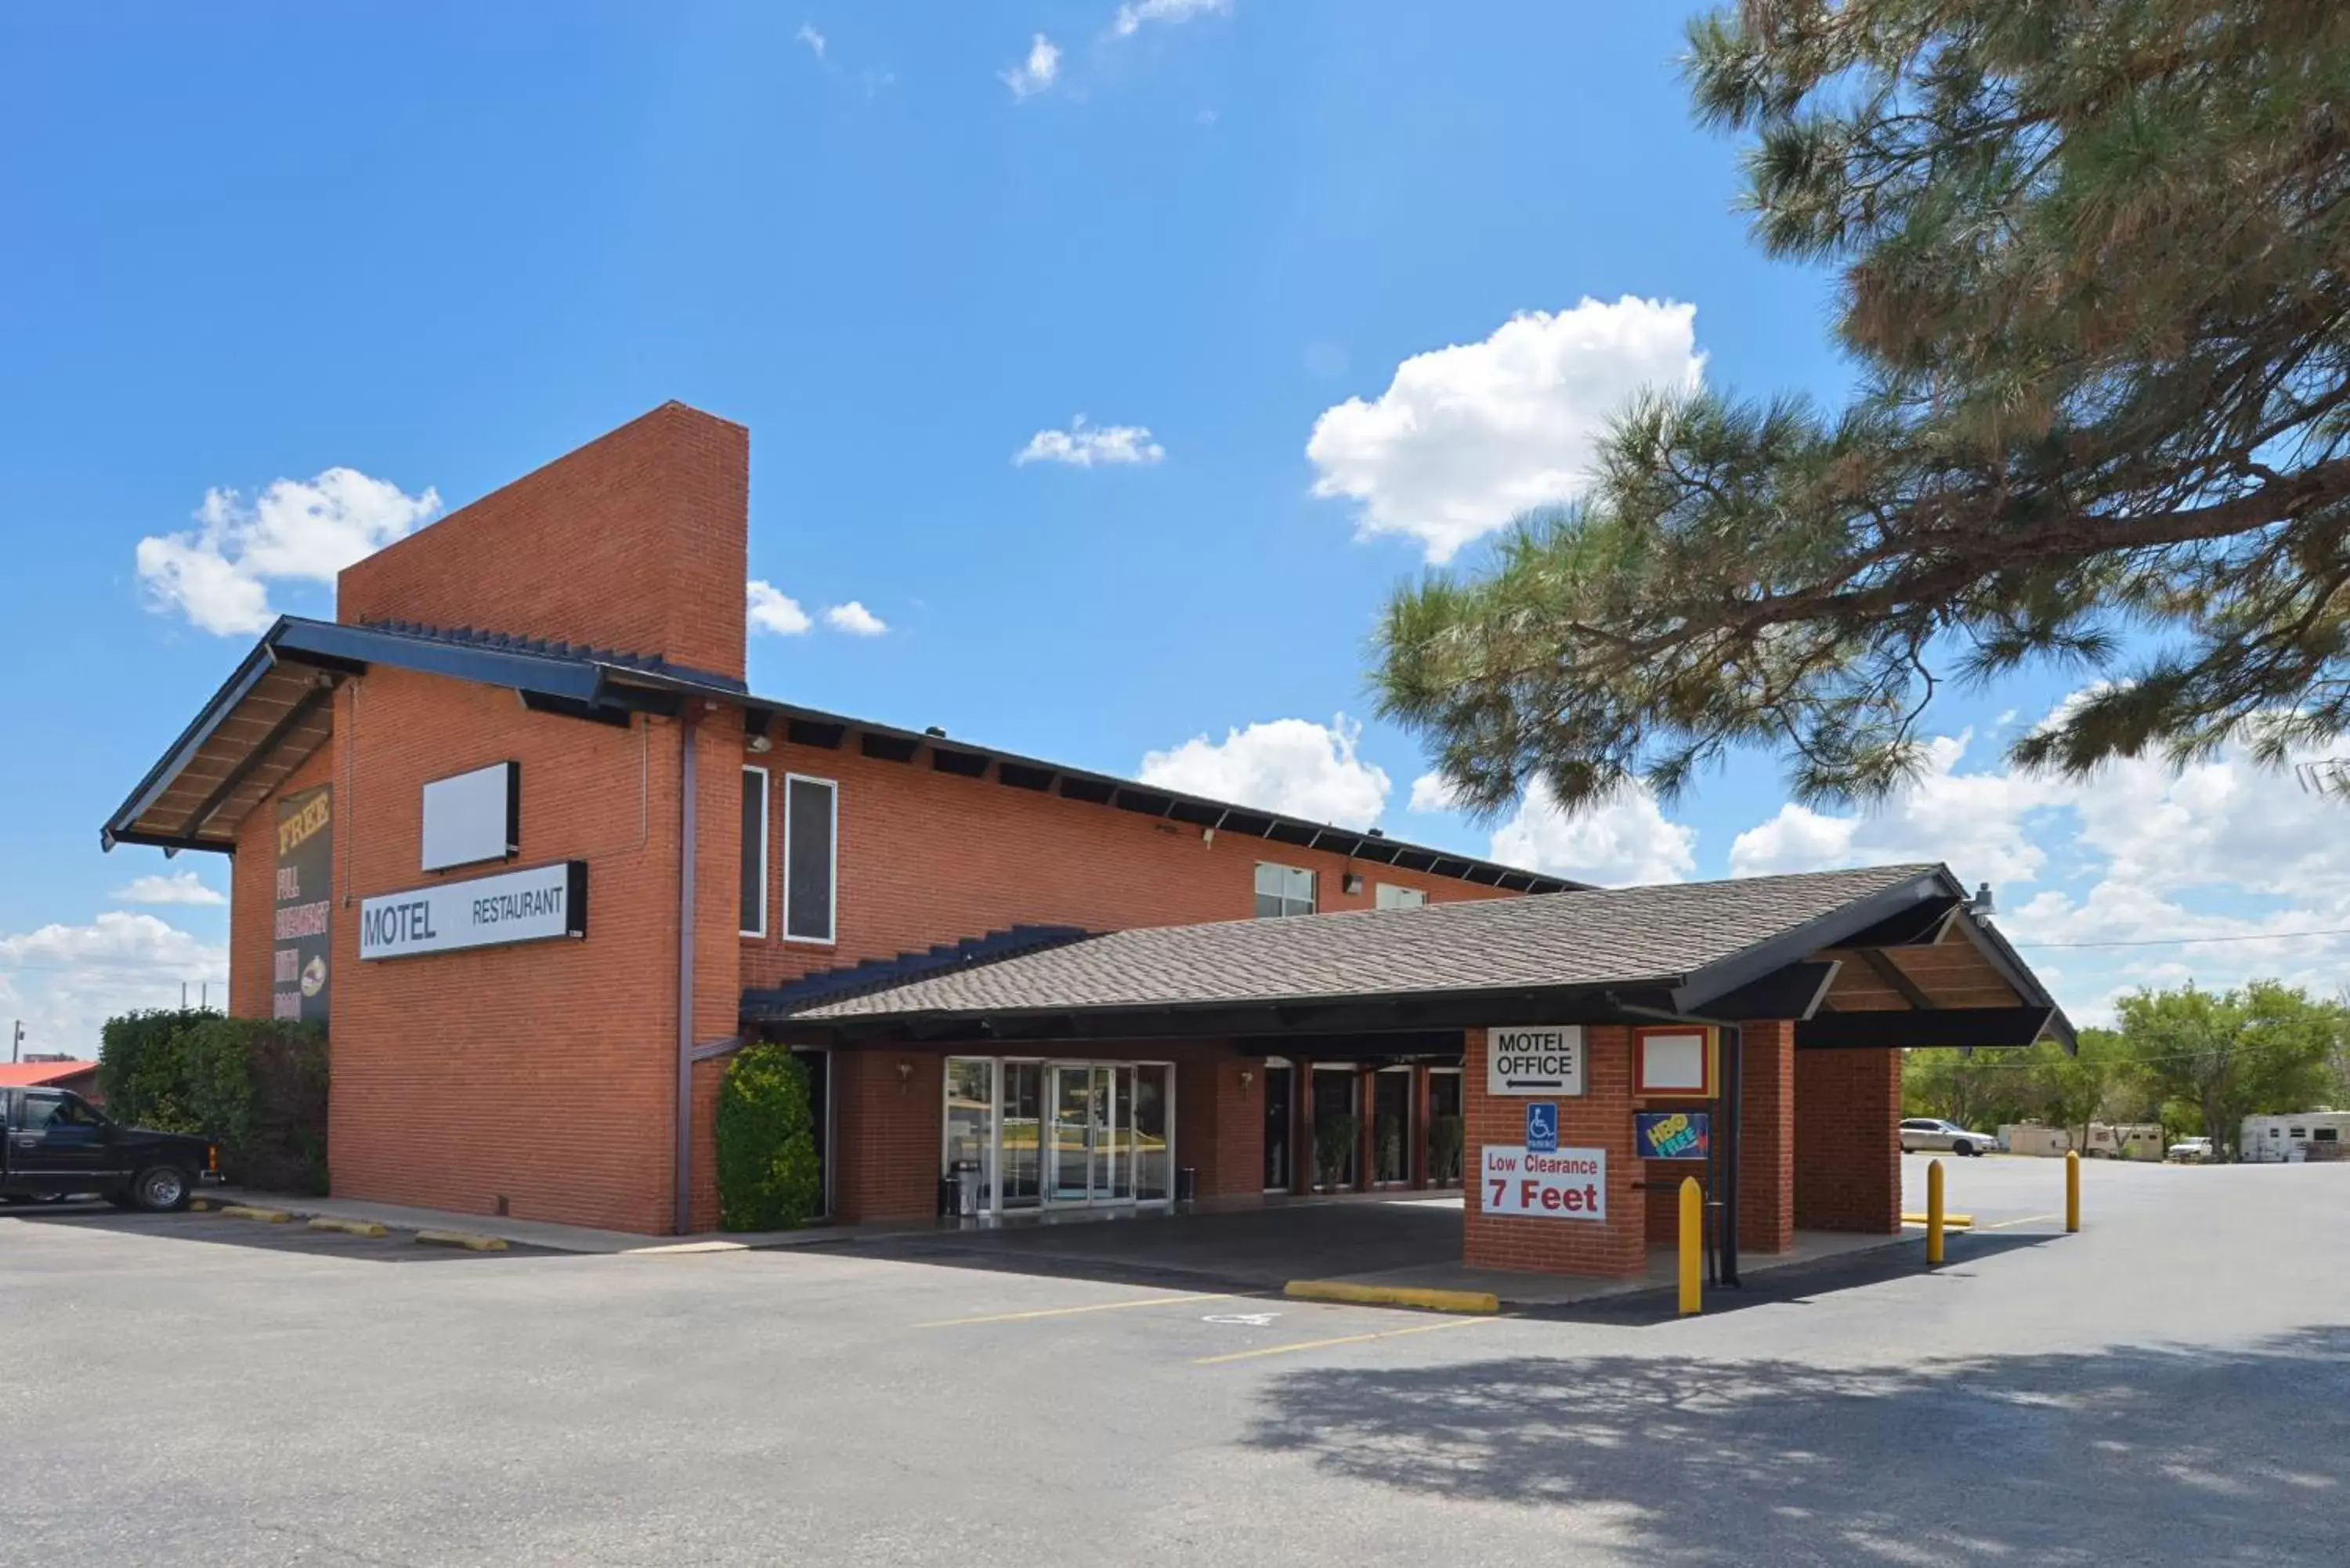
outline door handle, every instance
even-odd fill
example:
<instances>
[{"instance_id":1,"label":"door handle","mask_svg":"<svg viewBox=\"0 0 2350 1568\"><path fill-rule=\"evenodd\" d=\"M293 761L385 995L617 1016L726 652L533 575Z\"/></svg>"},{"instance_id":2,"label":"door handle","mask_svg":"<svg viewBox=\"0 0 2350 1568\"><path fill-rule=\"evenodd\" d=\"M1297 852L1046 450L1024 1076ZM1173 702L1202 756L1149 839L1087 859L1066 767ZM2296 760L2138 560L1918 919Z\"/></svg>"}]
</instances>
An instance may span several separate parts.
<instances>
[{"instance_id":1,"label":"door handle","mask_svg":"<svg viewBox=\"0 0 2350 1568\"><path fill-rule=\"evenodd\" d=\"M39 1135L34 1135L27 1134L18 1136L15 1141L19 1147L38 1147L42 1140Z\"/></svg>"}]
</instances>

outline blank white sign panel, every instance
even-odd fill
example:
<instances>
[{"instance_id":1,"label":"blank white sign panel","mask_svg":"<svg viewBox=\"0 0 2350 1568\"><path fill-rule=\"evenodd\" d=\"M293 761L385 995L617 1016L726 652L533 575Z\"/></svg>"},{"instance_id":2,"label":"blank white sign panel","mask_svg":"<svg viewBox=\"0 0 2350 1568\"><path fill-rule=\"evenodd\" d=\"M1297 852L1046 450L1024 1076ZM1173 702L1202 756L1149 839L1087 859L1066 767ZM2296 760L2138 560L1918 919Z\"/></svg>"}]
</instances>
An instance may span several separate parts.
<instances>
[{"instance_id":1,"label":"blank white sign panel","mask_svg":"<svg viewBox=\"0 0 2350 1568\"><path fill-rule=\"evenodd\" d=\"M1642 1083L1647 1090L1683 1089L1700 1093L1706 1085L1706 1037L1700 1033L1682 1034L1649 1034L1642 1037L1644 1054Z\"/></svg>"},{"instance_id":2,"label":"blank white sign panel","mask_svg":"<svg viewBox=\"0 0 2350 1568\"><path fill-rule=\"evenodd\" d=\"M425 872L505 858L518 852L519 806L518 763L507 761L425 784L422 790L421 866Z\"/></svg>"}]
</instances>

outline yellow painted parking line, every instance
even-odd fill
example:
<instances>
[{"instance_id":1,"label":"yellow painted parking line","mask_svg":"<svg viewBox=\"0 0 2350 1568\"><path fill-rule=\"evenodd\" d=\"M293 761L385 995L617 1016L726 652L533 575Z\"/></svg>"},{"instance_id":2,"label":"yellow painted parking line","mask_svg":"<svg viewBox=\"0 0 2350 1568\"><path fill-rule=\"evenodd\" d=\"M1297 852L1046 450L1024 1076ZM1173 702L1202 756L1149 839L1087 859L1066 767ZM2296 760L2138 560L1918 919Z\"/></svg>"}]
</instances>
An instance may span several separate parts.
<instances>
[{"instance_id":1,"label":"yellow painted parking line","mask_svg":"<svg viewBox=\"0 0 2350 1568\"><path fill-rule=\"evenodd\" d=\"M1402 1328L1286 1344L1195 1359L1194 1366L1215 1366L1244 1360L1369 1342L1411 1334L1476 1326L1498 1320L1482 1316L1456 1318Z\"/></svg>"},{"instance_id":2,"label":"yellow painted parking line","mask_svg":"<svg viewBox=\"0 0 2350 1568\"><path fill-rule=\"evenodd\" d=\"M1050 1318L1125 1309L1233 1299L1237 1292L1191 1294L1174 1294L1097 1303L918 1323L913 1328L941 1328Z\"/></svg>"},{"instance_id":3,"label":"yellow painted parking line","mask_svg":"<svg viewBox=\"0 0 2350 1568\"><path fill-rule=\"evenodd\" d=\"M2036 1222L2054 1222L2062 1217L2054 1213L2025 1216L2018 1219L1975 1227L1979 1231L1991 1231Z\"/></svg>"}]
</instances>

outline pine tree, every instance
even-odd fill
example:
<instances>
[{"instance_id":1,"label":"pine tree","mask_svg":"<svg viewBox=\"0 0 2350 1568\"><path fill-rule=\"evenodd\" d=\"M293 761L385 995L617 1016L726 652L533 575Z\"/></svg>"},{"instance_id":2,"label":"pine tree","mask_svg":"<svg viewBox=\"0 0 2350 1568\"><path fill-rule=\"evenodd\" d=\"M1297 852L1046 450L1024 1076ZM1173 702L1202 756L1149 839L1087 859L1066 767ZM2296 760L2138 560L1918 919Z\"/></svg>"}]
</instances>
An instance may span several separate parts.
<instances>
[{"instance_id":1,"label":"pine tree","mask_svg":"<svg viewBox=\"0 0 2350 1568\"><path fill-rule=\"evenodd\" d=\"M1523 519L1475 576L1438 575L1399 591L1382 619L1377 681L1382 711L1420 732L1469 806L1498 810L1537 777L1567 806L1595 803L1638 776L1669 796L1733 746L1777 752L1800 801L1868 800L1913 777L1924 753L1914 726L1937 688L2052 660L2080 672L2086 693L2012 748L2017 763L2081 775L2113 756L2192 757L2239 737L2266 762L2350 727L2350 5L2325 0L1754 0L1692 24L1686 68L1700 119L1742 133L1755 236L1769 254L1838 268L1837 338L1862 373L1845 407L1722 395L1650 396L1619 419L1578 504Z\"/></svg>"}]
</instances>

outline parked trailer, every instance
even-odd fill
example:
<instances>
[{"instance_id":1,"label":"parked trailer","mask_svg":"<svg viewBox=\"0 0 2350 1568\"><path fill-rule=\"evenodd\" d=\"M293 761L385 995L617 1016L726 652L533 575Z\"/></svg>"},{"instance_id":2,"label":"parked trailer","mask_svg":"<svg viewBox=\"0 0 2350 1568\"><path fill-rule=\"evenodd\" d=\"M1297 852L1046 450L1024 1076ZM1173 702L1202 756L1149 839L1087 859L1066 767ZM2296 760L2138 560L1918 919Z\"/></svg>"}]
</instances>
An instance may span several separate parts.
<instances>
[{"instance_id":1,"label":"parked trailer","mask_svg":"<svg viewBox=\"0 0 2350 1568\"><path fill-rule=\"evenodd\" d=\"M2324 1109L2308 1112L2248 1116L2241 1123L2239 1148L2241 1159L2250 1163L2280 1163L2350 1158L2350 1111Z\"/></svg>"}]
</instances>

